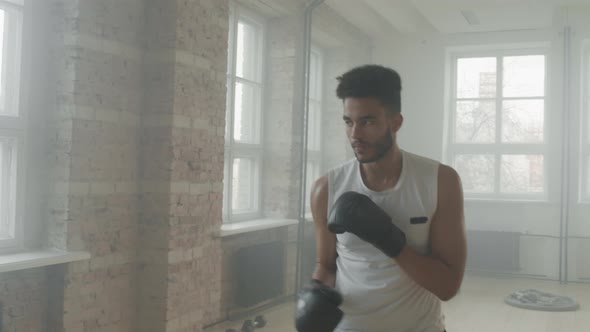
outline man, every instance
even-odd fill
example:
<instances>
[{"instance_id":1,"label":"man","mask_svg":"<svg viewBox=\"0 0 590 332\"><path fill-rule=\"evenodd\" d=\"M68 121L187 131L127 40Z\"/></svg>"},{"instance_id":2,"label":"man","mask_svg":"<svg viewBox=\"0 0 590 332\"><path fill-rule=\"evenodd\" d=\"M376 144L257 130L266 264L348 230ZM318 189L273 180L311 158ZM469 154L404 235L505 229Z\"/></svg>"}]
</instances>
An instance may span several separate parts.
<instances>
[{"instance_id":1,"label":"man","mask_svg":"<svg viewBox=\"0 0 590 332\"><path fill-rule=\"evenodd\" d=\"M441 312L441 301L449 300L458 292L463 278L466 255L462 189L459 176L454 169L430 159L406 152L398 147L396 135L403 122L401 111L401 79L395 70L375 65L366 65L352 69L338 78L337 96L343 101L346 132L356 158L331 170L313 184L311 196L311 207L314 220L317 251L317 264L310 284L300 293L296 321L297 330L304 332L350 331L365 332L444 332L444 317Z\"/></svg>"}]
</instances>

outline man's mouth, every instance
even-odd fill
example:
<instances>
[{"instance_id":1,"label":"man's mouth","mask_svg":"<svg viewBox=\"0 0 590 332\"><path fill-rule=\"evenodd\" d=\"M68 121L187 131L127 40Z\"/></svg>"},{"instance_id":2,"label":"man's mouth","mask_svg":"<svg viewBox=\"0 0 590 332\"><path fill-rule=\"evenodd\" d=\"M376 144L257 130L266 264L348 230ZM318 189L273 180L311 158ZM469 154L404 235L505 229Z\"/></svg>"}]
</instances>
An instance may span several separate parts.
<instances>
[{"instance_id":1,"label":"man's mouth","mask_svg":"<svg viewBox=\"0 0 590 332\"><path fill-rule=\"evenodd\" d=\"M367 144L361 143L354 143L356 144L352 144L353 149L356 150L362 150L367 148L368 146Z\"/></svg>"}]
</instances>

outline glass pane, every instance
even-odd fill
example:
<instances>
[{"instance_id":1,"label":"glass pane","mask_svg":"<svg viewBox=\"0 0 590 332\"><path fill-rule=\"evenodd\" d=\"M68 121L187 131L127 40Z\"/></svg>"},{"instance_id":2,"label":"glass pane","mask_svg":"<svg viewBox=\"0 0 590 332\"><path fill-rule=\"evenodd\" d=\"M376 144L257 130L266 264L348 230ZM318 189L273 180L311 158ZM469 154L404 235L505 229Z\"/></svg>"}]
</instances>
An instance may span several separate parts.
<instances>
[{"instance_id":1,"label":"glass pane","mask_svg":"<svg viewBox=\"0 0 590 332\"><path fill-rule=\"evenodd\" d=\"M495 102L491 101L458 101L456 108L455 131L455 141L459 143L491 143L495 142L496 121L495 117L496 113L495 106Z\"/></svg>"},{"instance_id":2,"label":"glass pane","mask_svg":"<svg viewBox=\"0 0 590 332\"><path fill-rule=\"evenodd\" d=\"M15 213L16 203L15 199L16 195L16 171L17 167L16 162L16 139L3 137L0 137L0 239L9 239L14 238L15 220Z\"/></svg>"},{"instance_id":3,"label":"glass pane","mask_svg":"<svg viewBox=\"0 0 590 332\"><path fill-rule=\"evenodd\" d=\"M9 5L0 7L0 115L19 116L18 104L19 100L20 70L19 62L21 50L22 12L21 3L16 3L16 6Z\"/></svg>"},{"instance_id":4,"label":"glass pane","mask_svg":"<svg viewBox=\"0 0 590 332\"><path fill-rule=\"evenodd\" d=\"M526 193L542 193L544 190L544 170L543 155L502 155L501 160L500 189L502 193L515 193L519 194Z\"/></svg>"},{"instance_id":5,"label":"glass pane","mask_svg":"<svg viewBox=\"0 0 590 332\"><path fill-rule=\"evenodd\" d=\"M588 129L590 129L590 40L587 40L584 46L585 51L584 62L584 67L583 74L584 72L583 89L582 87L583 95L583 114L586 116L587 122L586 124ZM587 142L590 143L590 130L587 130Z\"/></svg>"},{"instance_id":6,"label":"glass pane","mask_svg":"<svg viewBox=\"0 0 590 332\"><path fill-rule=\"evenodd\" d=\"M319 102L310 101L309 106L308 132L308 150L315 151L319 151L321 147L321 111Z\"/></svg>"},{"instance_id":7,"label":"glass pane","mask_svg":"<svg viewBox=\"0 0 590 332\"><path fill-rule=\"evenodd\" d=\"M226 82L226 106L225 127L225 137L224 135L225 142L224 142L226 145L230 143L230 139L231 135L230 126L231 121L230 120L231 115L230 112L232 112L231 103L231 97L232 91L230 87L233 83L228 79Z\"/></svg>"},{"instance_id":8,"label":"glass pane","mask_svg":"<svg viewBox=\"0 0 590 332\"><path fill-rule=\"evenodd\" d=\"M541 55L530 55L526 56L512 56L503 58L503 97L521 97L544 96L545 72L545 56Z\"/></svg>"},{"instance_id":9,"label":"glass pane","mask_svg":"<svg viewBox=\"0 0 590 332\"><path fill-rule=\"evenodd\" d=\"M232 179L232 209L233 213L251 212L256 210L256 202L257 188L256 184L257 180L256 163L253 159L243 158L236 158L233 160Z\"/></svg>"},{"instance_id":10,"label":"glass pane","mask_svg":"<svg viewBox=\"0 0 590 332\"><path fill-rule=\"evenodd\" d=\"M259 58L261 56L260 43L261 37L260 35L261 31L258 27L240 20L238 24L236 58L236 76L253 81L259 82L261 77L260 73Z\"/></svg>"},{"instance_id":11,"label":"glass pane","mask_svg":"<svg viewBox=\"0 0 590 332\"><path fill-rule=\"evenodd\" d=\"M544 132L544 100L509 100L503 102L502 121L502 141L510 143L539 143L543 142Z\"/></svg>"},{"instance_id":12,"label":"glass pane","mask_svg":"<svg viewBox=\"0 0 590 332\"><path fill-rule=\"evenodd\" d=\"M236 83L235 88L234 113L234 140L242 143L259 144L260 134L259 136L260 127L261 105L261 96L259 87L249 85L241 83Z\"/></svg>"},{"instance_id":13,"label":"glass pane","mask_svg":"<svg viewBox=\"0 0 590 332\"><path fill-rule=\"evenodd\" d=\"M463 188L466 193L490 193L494 191L494 177L495 179L494 155L486 155L464 154L455 156L454 165L457 171L460 175L463 183Z\"/></svg>"},{"instance_id":14,"label":"glass pane","mask_svg":"<svg viewBox=\"0 0 590 332\"><path fill-rule=\"evenodd\" d=\"M309 81L310 79L309 97L310 99L319 100L321 99L321 76L320 57L319 53L312 51L310 55L310 72Z\"/></svg>"},{"instance_id":15,"label":"glass pane","mask_svg":"<svg viewBox=\"0 0 590 332\"><path fill-rule=\"evenodd\" d=\"M586 159L586 177L585 182L586 180L585 197L586 199L590 198L590 156L587 156Z\"/></svg>"},{"instance_id":16,"label":"glass pane","mask_svg":"<svg viewBox=\"0 0 590 332\"><path fill-rule=\"evenodd\" d=\"M457 98L492 98L496 96L496 57L491 57L489 58L462 58L457 60Z\"/></svg>"},{"instance_id":17,"label":"glass pane","mask_svg":"<svg viewBox=\"0 0 590 332\"><path fill-rule=\"evenodd\" d=\"M6 106L6 76L4 62L5 61L4 56L6 46L4 42L5 18L5 11L2 9L0 9L0 115L5 115L9 113Z\"/></svg>"},{"instance_id":18,"label":"glass pane","mask_svg":"<svg viewBox=\"0 0 590 332\"><path fill-rule=\"evenodd\" d=\"M229 181L229 173L228 164L227 164L229 160L228 155L229 154L227 150L226 149L224 156L224 168L223 189L223 193L222 214L223 220L224 222L228 220L229 220L229 201L228 203L229 195L229 191L230 193L228 181Z\"/></svg>"}]
</instances>

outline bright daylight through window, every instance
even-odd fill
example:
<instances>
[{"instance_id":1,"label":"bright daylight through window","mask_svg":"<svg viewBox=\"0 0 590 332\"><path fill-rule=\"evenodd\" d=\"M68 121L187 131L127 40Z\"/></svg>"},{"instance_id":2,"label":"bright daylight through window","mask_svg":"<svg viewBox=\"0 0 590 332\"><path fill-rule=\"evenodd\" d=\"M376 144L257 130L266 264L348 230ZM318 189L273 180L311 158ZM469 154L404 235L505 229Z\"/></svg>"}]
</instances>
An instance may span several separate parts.
<instances>
[{"instance_id":1,"label":"bright daylight through window","mask_svg":"<svg viewBox=\"0 0 590 332\"><path fill-rule=\"evenodd\" d=\"M260 175L262 163L262 102L264 86L263 81L263 52L264 30L262 21L254 15L246 14L239 8L233 8L230 29L227 84L228 88L227 105L226 133L224 199L224 220L228 222L250 219L258 217L260 213Z\"/></svg>"},{"instance_id":2,"label":"bright daylight through window","mask_svg":"<svg viewBox=\"0 0 590 332\"><path fill-rule=\"evenodd\" d=\"M19 230L21 226L19 222L17 206L17 196L20 185L18 181L21 149L25 126L23 114L19 108L20 68L22 29L22 1L0 1L0 248L16 246L20 240Z\"/></svg>"},{"instance_id":3,"label":"bright daylight through window","mask_svg":"<svg viewBox=\"0 0 590 332\"><path fill-rule=\"evenodd\" d=\"M512 54L488 56L455 57L451 124L448 150L449 156L462 178L466 197L495 199L510 198L543 199L546 191L545 166L546 153L545 144L545 55L541 53L534 54Z\"/></svg>"}]
</instances>

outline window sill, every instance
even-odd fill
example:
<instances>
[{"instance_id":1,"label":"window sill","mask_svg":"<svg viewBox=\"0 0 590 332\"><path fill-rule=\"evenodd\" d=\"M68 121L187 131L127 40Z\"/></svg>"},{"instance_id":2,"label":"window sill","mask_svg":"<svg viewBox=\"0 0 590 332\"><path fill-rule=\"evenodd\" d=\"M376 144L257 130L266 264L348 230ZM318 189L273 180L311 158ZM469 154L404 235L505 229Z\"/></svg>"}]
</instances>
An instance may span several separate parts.
<instances>
[{"instance_id":1,"label":"window sill","mask_svg":"<svg viewBox=\"0 0 590 332\"><path fill-rule=\"evenodd\" d=\"M77 261L86 260L92 256L87 252L71 252L54 249L45 249L47 250L42 250L9 254L4 255L0 255L0 273L40 267L66 263Z\"/></svg>"},{"instance_id":2,"label":"window sill","mask_svg":"<svg viewBox=\"0 0 590 332\"><path fill-rule=\"evenodd\" d=\"M225 237L233 235L268 229L269 229L299 224L297 219L257 219L241 222L237 222L233 223L223 224L218 234L219 237Z\"/></svg>"},{"instance_id":3,"label":"window sill","mask_svg":"<svg viewBox=\"0 0 590 332\"><path fill-rule=\"evenodd\" d=\"M489 204L487 203L496 204L547 204L552 202L546 199L535 199L513 198L514 199L508 198L500 198L496 199L490 198L479 198L468 197L464 198L464 203L484 203Z\"/></svg>"}]
</instances>

